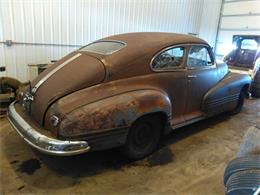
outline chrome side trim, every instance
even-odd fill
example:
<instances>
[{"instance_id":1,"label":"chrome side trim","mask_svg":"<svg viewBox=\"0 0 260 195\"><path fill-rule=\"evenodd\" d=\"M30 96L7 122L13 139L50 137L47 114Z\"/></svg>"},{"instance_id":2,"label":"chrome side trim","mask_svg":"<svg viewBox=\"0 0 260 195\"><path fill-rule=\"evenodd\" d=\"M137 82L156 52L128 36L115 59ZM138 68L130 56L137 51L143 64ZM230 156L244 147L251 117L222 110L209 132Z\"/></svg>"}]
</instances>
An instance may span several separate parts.
<instances>
[{"instance_id":1,"label":"chrome side trim","mask_svg":"<svg viewBox=\"0 0 260 195\"><path fill-rule=\"evenodd\" d=\"M215 99L208 101L204 102L204 104L202 106L202 110L206 111L212 109L216 109L216 108L224 105L225 104L226 104L238 101L240 93L236 93L236 94L231 95L221 98Z\"/></svg>"},{"instance_id":2,"label":"chrome side trim","mask_svg":"<svg viewBox=\"0 0 260 195\"><path fill-rule=\"evenodd\" d=\"M68 156L75 155L87 152L90 150L90 147L86 141L78 141L60 140L48 137L42 134L37 131L26 122L17 112L14 106L16 102L13 102L9 107L7 117L9 121L14 128L17 132L29 145L43 153L50 154L48 155L63 156Z\"/></svg>"},{"instance_id":3,"label":"chrome side trim","mask_svg":"<svg viewBox=\"0 0 260 195\"><path fill-rule=\"evenodd\" d=\"M258 195L260 192L260 187L258 187L258 188L253 195Z\"/></svg>"},{"instance_id":4,"label":"chrome side trim","mask_svg":"<svg viewBox=\"0 0 260 195\"><path fill-rule=\"evenodd\" d=\"M61 64L59 65L51 71L36 84L32 89L32 93L35 94L35 93L40 86L55 73L66 65L70 62L74 60L83 54L79 53L78 53Z\"/></svg>"},{"instance_id":5,"label":"chrome side trim","mask_svg":"<svg viewBox=\"0 0 260 195\"><path fill-rule=\"evenodd\" d=\"M118 51L119 51L127 46L127 43L123 42L124 41L115 40L109 39L111 40L103 40L95 41L89 44L86 44L88 45L82 47L77 50L80 52L88 52L98 54L105 56L110 55ZM123 44L123 47L120 48L111 52L105 54L100 52L92 51L82 51L80 50L92 44L99 43L101 42L115 42Z\"/></svg>"}]
</instances>

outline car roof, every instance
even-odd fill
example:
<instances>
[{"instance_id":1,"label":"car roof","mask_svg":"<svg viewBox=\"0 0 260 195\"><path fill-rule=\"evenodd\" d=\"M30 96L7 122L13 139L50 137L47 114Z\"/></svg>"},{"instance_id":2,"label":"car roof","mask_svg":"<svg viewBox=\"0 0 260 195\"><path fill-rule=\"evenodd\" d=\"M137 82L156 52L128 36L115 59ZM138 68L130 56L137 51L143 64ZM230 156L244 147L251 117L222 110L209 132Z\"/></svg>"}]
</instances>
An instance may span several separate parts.
<instances>
[{"instance_id":1,"label":"car roof","mask_svg":"<svg viewBox=\"0 0 260 195\"><path fill-rule=\"evenodd\" d=\"M169 46L187 43L192 43L207 44L207 42L199 38L193 36L182 34L173 33L157 32L139 32L137 33L129 33L116 35L108 37L101 40L113 40L120 41L126 43L126 47L116 52L119 55L125 52L129 54L134 53L136 52L141 53L144 55L149 55L162 49Z\"/></svg>"},{"instance_id":2,"label":"car roof","mask_svg":"<svg viewBox=\"0 0 260 195\"><path fill-rule=\"evenodd\" d=\"M201 39L194 36L174 33L156 32L138 32L134 33L130 33L115 35L104 38L95 42L104 41L116 41L123 42L127 45L114 53L108 55L104 55L95 53L87 52L88 54L99 58L110 71L113 72L125 71L127 67L136 67L140 73L142 68L147 70L145 72L150 71L147 69L150 69L149 65L154 55L158 53L161 50L168 47L181 44L203 44L208 45L208 43Z\"/></svg>"},{"instance_id":3,"label":"car roof","mask_svg":"<svg viewBox=\"0 0 260 195\"><path fill-rule=\"evenodd\" d=\"M166 46L164 45L169 45L185 43L206 43L205 41L201 39L194 36L182 34L173 33L159 32L138 32L134 33L129 33L116 35L108 37L102 40L116 40L124 42L128 45L132 46L141 44L144 46L148 46L160 49L160 48ZM144 48L140 48L141 51Z\"/></svg>"},{"instance_id":4,"label":"car roof","mask_svg":"<svg viewBox=\"0 0 260 195\"><path fill-rule=\"evenodd\" d=\"M120 41L126 43L126 47L125 47L118 51L110 55L104 56L102 57L108 60L113 59L120 58L121 54L125 58L126 58L125 54L127 54L128 58L136 56L140 56L141 53L143 55L141 56L148 55L153 55L162 49L173 45L193 43L202 44L208 44L207 42L199 38L189 35L179 34L175 33L155 32L139 32L135 33L130 33L122 34L111 36L108 37L97 41L112 41L110 40Z\"/></svg>"}]
</instances>

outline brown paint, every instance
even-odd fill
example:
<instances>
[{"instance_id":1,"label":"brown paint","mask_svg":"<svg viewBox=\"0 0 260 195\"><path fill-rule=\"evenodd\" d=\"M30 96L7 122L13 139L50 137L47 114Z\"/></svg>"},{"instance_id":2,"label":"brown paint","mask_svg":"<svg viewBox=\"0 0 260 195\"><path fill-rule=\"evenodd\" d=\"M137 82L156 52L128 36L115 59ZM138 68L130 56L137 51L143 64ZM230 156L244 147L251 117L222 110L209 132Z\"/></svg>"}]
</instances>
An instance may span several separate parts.
<instances>
[{"instance_id":1,"label":"brown paint","mask_svg":"<svg viewBox=\"0 0 260 195\"><path fill-rule=\"evenodd\" d=\"M204 45L212 53L210 46L203 40L192 36L169 33L130 33L128 34L116 35L101 40L116 40L124 42L128 45L120 50L108 56L87 52L81 52L81 56L72 61L58 71L40 86L34 96L34 100L31 105L31 115L37 123L52 131L55 136L70 138L83 136L91 134L99 133L121 128L129 128L137 119L146 114L153 113L159 113L164 115L168 123L173 126L184 123L189 120L199 117L206 117L212 110L205 112L201 109L206 101L210 107L215 100L214 98L219 96L224 98L235 93L239 93L242 87L250 82L248 78L242 75L238 76L230 75L230 79L222 79L228 75L227 64L214 65L209 68L201 69L188 69L186 65L187 57L187 51L184 57L183 67L176 70L157 72L153 71L150 66L151 61L155 54L168 47L176 46L181 44L188 51L191 45L196 44ZM78 53L80 51L75 51L54 64L35 79L32 83L32 88L45 76L54 69ZM52 127L49 123L49 118L54 114L61 118L59 127ZM187 76L196 74L198 78L192 79ZM234 99L231 105L234 106L238 99ZM230 107L224 107L222 111L233 108Z\"/></svg>"}]
</instances>

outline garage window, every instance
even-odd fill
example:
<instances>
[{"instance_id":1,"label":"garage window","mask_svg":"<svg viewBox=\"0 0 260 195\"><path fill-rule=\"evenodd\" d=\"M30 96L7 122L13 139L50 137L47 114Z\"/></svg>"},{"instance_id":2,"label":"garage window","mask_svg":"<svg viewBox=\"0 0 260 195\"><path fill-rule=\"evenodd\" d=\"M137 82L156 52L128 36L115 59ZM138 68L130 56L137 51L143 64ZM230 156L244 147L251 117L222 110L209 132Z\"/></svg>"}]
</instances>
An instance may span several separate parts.
<instances>
[{"instance_id":1,"label":"garage window","mask_svg":"<svg viewBox=\"0 0 260 195\"><path fill-rule=\"evenodd\" d=\"M152 62L152 68L156 70L165 70L177 68L181 66L183 62L184 56L184 47L175 47L177 48L172 48L165 51L156 56L155 58Z\"/></svg>"},{"instance_id":2,"label":"garage window","mask_svg":"<svg viewBox=\"0 0 260 195\"><path fill-rule=\"evenodd\" d=\"M103 55L108 55L120 50L121 49L126 46L126 43L118 41L98 41L100 42L95 42L88 45L80 49L79 51L91 52L96 53Z\"/></svg>"}]
</instances>

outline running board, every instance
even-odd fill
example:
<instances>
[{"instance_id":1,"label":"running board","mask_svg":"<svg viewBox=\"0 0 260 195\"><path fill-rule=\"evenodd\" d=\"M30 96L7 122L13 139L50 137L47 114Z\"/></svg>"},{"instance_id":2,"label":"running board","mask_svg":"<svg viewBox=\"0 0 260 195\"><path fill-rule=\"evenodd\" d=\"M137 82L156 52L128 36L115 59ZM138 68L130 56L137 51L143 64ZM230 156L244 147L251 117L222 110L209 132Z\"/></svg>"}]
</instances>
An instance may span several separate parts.
<instances>
[{"instance_id":1,"label":"running board","mask_svg":"<svg viewBox=\"0 0 260 195\"><path fill-rule=\"evenodd\" d=\"M172 129L173 130L174 130L181 127L191 124L197 122L206 118L207 117L200 116L202 117L198 117L184 122L176 125L171 125Z\"/></svg>"}]
</instances>

